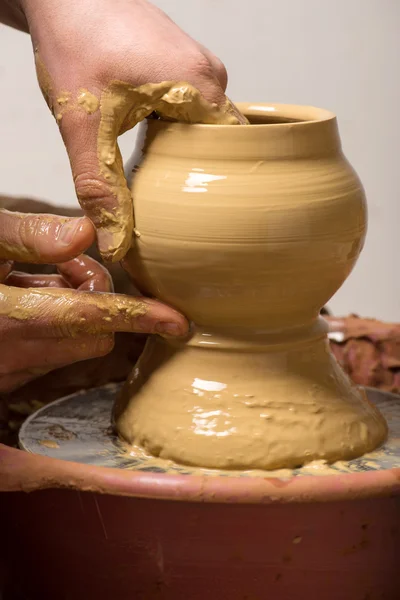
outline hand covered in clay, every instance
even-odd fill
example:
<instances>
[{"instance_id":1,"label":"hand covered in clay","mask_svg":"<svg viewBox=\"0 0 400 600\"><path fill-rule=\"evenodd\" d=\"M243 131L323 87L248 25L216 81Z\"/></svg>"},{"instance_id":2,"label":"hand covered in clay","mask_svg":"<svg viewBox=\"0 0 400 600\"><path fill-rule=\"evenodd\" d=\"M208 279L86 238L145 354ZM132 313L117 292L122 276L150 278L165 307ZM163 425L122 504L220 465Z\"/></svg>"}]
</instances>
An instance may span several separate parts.
<instances>
[{"instance_id":1,"label":"hand covered in clay","mask_svg":"<svg viewBox=\"0 0 400 600\"><path fill-rule=\"evenodd\" d=\"M57 121L70 158L77 196L83 209L96 226L101 254L105 260L115 262L122 259L131 245L133 230L133 216L131 195L124 178L122 161L116 138L155 110L164 117L187 121L236 123L240 117L225 96L227 73L221 61L186 34L160 10L144 0L21 0L19 5L33 41L38 79L45 98ZM183 82L187 82L196 88L188 88Z\"/></svg>"},{"instance_id":2,"label":"hand covered in clay","mask_svg":"<svg viewBox=\"0 0 400 600\"><path fill-rule=\"evenodd\" d=\"M107 270L94 260L80 254L94 242L95 232L90 220L85 217L73 219L43 215L27 215L0 210L0 393L6 393L45 373L68 364L104 355L111 351L114 341L114 332L121 331L127 332L158 333L175 336L185 335L188 325L183 316L159 302L116 294L112 294L112 281ZM31 275L14 271L12 261L57 264L57 275Z\"/></svg>"}]
</instances>

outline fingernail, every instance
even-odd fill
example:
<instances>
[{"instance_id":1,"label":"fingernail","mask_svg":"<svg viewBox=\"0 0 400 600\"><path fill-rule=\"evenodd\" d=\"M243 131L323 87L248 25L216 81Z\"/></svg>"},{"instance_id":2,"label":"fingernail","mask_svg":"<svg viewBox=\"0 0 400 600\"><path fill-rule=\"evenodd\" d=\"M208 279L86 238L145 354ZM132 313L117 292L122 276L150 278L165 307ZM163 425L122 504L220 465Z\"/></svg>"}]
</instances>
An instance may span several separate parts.
<instances>
[{"instance_id":1,"label":"fingernail","mask_svg":"<svg viewBox=\"0 0 400 600\"><path fill-rule=\"evenodd\" d=\"M82 217L78 219L72 219L62 224L58 237L58 242L62 245L68 246L72 243L74 238L78 232L81 228L84 220Z\"/></svg>"},{"instance_id":2,"label":"fingernail","mask_svg":"<svg viewBox=\"0 0 400 600\"><path fill-rule=\"evenodd\" d=\"M167 335L175 337L180 337L182 336L182 332L181 328L175 323L161 322L156 324L155 328L155 332L162 335Z\"/></svg>"}]
</instances>

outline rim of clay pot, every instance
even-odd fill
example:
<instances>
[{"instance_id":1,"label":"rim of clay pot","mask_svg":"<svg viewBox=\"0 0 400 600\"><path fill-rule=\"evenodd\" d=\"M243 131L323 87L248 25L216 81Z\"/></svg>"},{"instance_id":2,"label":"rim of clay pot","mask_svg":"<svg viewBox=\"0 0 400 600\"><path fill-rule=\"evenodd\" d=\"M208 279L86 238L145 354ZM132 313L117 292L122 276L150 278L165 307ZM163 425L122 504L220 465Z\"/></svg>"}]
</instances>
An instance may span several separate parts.
<instances>
[{"instance_id":1,"label":"rim of clay pot","mask_svg":"<svg viewBox=\"0 0 400 600\"><path fill-rule=\"evenodd\" d=\"M281 128L290 125L302 125L314 123L318 123L336 120L336 115L330 110L309 105L284 104L280 103L246 102L236 102L235 106L250 120L252 127L270 128L272 126ZM237 125L225 124L190 123L155 120L150 117L147 119L153 123L165 124L199 129L216 128L237 129Z\"/></svg>"},{"instance_id":2,"label":"rim of clay pot","mask_svg":"<svg viewBox=\"0 0 400 600\"><path fill-rule=\"evenodd\" d=\"M173 122L149 118L141 125L138 139L142 138L140 145L148 151L151 146L151 152L168 156L172 155L195 159L204 158L210 160L255 160L307 158L326 156L340 151L341 146L335 114L328 110L311 106L301 105L245 102L236 104L238 108L251 122L251 126L225 125Z\"/></svg>"},{"instance_id":3,"label":"rim of clay pot","mask_svg":"<svg viewBox=\"0 0 400 600\"><path fill-rule=\"evenodd\" d=\"M318 476L293 477L289 479L281 479L273 477L257 477L251 478L165 474L139 471L134 472L111 468L98 467L30 454L20 450L0 445L0 491L32 491L53 488L60 488L142 498L191 502L257 504L322 502L391 496L400 494L400 468L360 473L352 473Z\"/></svg>"},{"instance_id":4,"label":"rim of clay pot","mask_svg":"<svg viewBox=\"0 0 400 600\"><path fill-rule=\"evenodd\" d=\"M298 125L335 120L337 116L329 110L307 105L299 105L272 103L258 103L240 102L235 105L251 122L252 126L263 127L280 127L294 124ZM257 118L268 119L268 122L257 122Z\"/></svg>"}]
</instances>

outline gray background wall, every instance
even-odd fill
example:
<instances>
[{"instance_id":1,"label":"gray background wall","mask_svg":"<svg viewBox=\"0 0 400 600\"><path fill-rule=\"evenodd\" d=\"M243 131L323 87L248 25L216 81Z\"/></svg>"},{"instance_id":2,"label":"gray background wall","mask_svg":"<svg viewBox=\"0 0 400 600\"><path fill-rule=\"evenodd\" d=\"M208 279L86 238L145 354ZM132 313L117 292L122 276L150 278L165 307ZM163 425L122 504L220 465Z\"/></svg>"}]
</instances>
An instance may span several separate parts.
<instances>
[{"instance_id":1,"label":"gray background wall","mask_svg":"<svg viewBox=\"0 0 400 600\"><path fill-rule=\"evenodd\" d=\"M398 65L400 54L400 2L396 0L245 0L156 0L156 4L162 8L190 34L214 51L226 64L230 78L228 93L235 100L244 100L311 104L332 109L338 116L344 150L363 181L369 202L369 234L364 252L352 276L330 304L336 314L355 313L400 321L400 168L399 145L400 123L400 74ZM26 35L1 26L0 33L0 140L0 192L37 197L62 205L75 205L75 198L67 158L56 127L40 95L35 78L30 40ZM123 155L128 157L132 146L135 134L127 133L121 140Z\"/></svg>"}]
</instances>

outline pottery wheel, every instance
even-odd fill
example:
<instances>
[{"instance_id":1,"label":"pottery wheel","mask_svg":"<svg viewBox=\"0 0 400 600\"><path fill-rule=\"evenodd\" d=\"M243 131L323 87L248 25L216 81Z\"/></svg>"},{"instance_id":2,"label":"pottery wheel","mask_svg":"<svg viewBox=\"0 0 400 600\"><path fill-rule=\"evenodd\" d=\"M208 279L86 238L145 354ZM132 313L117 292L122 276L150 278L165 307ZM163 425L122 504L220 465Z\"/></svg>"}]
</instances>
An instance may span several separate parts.
<instances>
[{"instance_id":1,"label":"pottery wheel","mask_svg":"<svg viewBox=\"0 0 400 600\"><path fill-rule=\"evenodd\" d=\"M184 474L188 475L201 473L212 476L265 476L265 471L222 471L207 469L194 469L149 456L138 450L130 451L115 435L110 425L112 406L121 384L110 384L103 387L83 391L55 401L39 410L27 419L20 430L19 443L22 449L32 453L63 460L100 466L151 472ZM400 396L373 389L367 389L367 394L370 401L377 405L387 421L389 429L389 435L385 444L373 452L360 458L349 461L341 461L328 466L322 461L315 461L303 467L292 470L287 469L274 472L279 477L289 476L322 475L390 469L400 467ZM268 471L269 476L273 475L274 471Z\"/></svg>"}]
</instances>

